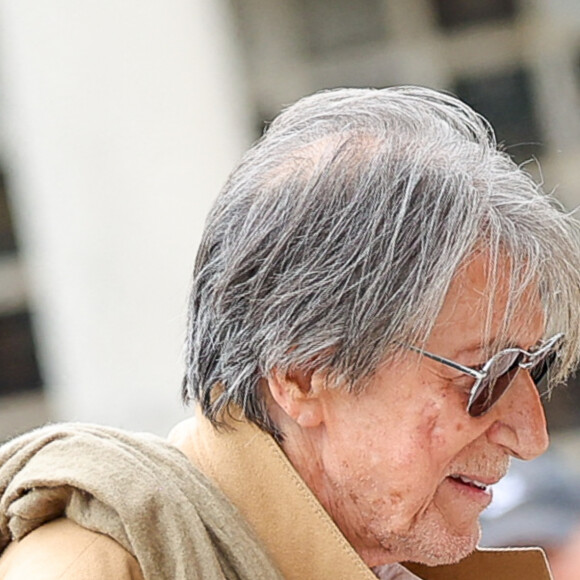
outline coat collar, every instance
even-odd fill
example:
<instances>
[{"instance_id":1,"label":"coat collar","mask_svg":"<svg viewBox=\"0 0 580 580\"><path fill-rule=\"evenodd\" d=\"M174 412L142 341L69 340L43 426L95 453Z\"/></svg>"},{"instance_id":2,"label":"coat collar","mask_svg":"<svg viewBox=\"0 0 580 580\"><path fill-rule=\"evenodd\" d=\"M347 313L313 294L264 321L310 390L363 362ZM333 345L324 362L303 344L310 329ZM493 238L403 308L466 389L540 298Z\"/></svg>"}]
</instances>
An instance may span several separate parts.
<instances>
[{"instance_id":1,"label":"coat collar","mask_svg":"<svg viewBox=\"0 0 580 580\"><path fill-rule=\"evenodd\" d=\"M170 435L170 440L203 472L214 482L238 509L260 539L284 577L289 580L312 578L319 580L376 580L375 576L355 552L293 467L277 443L268 435L247 421L232 419L227 427L218 431L198 411L196 417L179 424ZM480 550L458 563L450 566L428 567L411 564L405 565L423 580L482 580L486 579L505 580L523 576L529 580L550 580L544 554L540 549L515 550Z\"/></svg>"}]
</instances>

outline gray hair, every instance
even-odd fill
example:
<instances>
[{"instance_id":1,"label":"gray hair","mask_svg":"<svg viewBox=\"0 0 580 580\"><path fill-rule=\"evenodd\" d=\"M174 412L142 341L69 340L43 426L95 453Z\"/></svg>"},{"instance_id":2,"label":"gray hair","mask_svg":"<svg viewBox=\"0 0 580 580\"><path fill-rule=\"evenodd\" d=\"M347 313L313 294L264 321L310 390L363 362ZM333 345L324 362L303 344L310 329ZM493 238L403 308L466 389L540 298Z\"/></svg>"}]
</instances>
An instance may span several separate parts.
<instances>
[{"instance_id":1,"label":"gray hair","mask_svg":"<svg viewBox=\"0 0 580 580\"><path fill-rule=\"evenodd\" d=\"M480 116L454 97L424 88L402 87L383 89L343 89L323 92L302 99L279 115L233 171L209 215L196 262L189 311L186 376L183 389L185 399L199 401L206 416L218 425L219 413L232 402L240 406L246 417L274 435L280 435L268 416L260 384L276 368L282 371L326 369L340 377L348 389L362 389L380 362L396 356L401 344L417 344L427 339L455 273L481 247L496 266L507 254L511 271L506 327L527 285L538 284L545 311L547 332L564 332L567 337L552 378L562 380L575 365L579 355L580 291L578 223L497 145L490 125Z\"/></svg>"}]
</instances>

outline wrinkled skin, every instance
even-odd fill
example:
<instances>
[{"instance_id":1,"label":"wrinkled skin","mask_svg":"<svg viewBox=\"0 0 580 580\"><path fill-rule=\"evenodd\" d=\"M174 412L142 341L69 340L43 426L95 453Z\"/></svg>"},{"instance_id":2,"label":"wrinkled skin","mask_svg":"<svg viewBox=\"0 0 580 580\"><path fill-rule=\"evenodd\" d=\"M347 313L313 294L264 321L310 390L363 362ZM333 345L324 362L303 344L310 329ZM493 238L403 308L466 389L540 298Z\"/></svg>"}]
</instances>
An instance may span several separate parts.
<instances>
[{"instance_id":1,"label":"wrinkled skin","mask_svg":"<svg viewBox=\"0 0 580 580\"><path fill-rule=\"evenodd\" d=\"M498 481L506 472L511 455L530 460L543 452L548 444L544 414L537 390L526 371L520 370L509 390L486 415L474 419L464 411L473 380L464 374L409 350L397 362L381 365L362 394L350 394L339 388L329 388L324 373L316 373L310 378L273 373L269 382L270 414L285 434L284 451L354 548L369 566L412 560L432 565L457 561L475 549L480 533L478 516L491 500L490 493L450 476L462 475L486 484ZM494 293L488 281L486 256L480 255L459 271L451 285L429 340L422 346L429 351L472 367L483 363L490 356L489 345L499 331L504 314L506 289L500 284ZM535 289L530 288L525 297L525 308L518 312L507 332L510 345L530 349L544 334L544 316ZM490 333L484 332L490 299L494 298Z\"/></svg>"}]
</instances>

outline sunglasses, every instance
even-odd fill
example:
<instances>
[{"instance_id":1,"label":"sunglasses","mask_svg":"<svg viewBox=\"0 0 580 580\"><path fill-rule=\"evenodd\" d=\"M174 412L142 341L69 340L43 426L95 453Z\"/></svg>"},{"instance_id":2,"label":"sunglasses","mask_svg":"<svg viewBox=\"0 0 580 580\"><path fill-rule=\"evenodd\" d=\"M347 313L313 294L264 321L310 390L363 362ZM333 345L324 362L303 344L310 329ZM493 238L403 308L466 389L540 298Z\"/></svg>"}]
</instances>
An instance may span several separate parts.
<instances>
[{"instance_id":1,"label":"sunglasses","mask_svg":"<svg viewBox=\"0 0 580 580\"><path fill-rule=\"evenodd\" d=\"M406 347L431 359L474 377L475 381L471 389L466 411L473 417L479 417L487 413L507 390L520 369L526 369L537 386L544 377L555 359L564 337L564 333L559 333L543 342L531 352L518 348L507 348L497 353L478 369L472 368L412 346Z\"/></svg>"}]
</instances>

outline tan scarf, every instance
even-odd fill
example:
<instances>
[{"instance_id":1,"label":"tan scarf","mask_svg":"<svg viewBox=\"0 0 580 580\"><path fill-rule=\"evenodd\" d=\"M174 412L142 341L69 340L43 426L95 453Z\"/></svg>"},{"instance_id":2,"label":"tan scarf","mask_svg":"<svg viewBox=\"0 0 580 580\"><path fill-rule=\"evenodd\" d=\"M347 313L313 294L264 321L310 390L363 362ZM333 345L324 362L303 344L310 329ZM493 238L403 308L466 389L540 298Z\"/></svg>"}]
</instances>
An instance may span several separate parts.
<instances>
[{"instance_id":1,"label":"tan scarf","mask_svg":"<svg viewBox=\"0 0 580 580\"><path fill-rule=\"evenodd\" d=\"M0 447L0 554L10 541L20 539L47 521L63 516L90 530L105 534L119 543L138 560L145 580L165 580L282 579L237 511L220 491L175 448L160 438L145 434L132 434L111 428L77 424L50 426L28 433Z\"/></svg>"}]
</instances>

